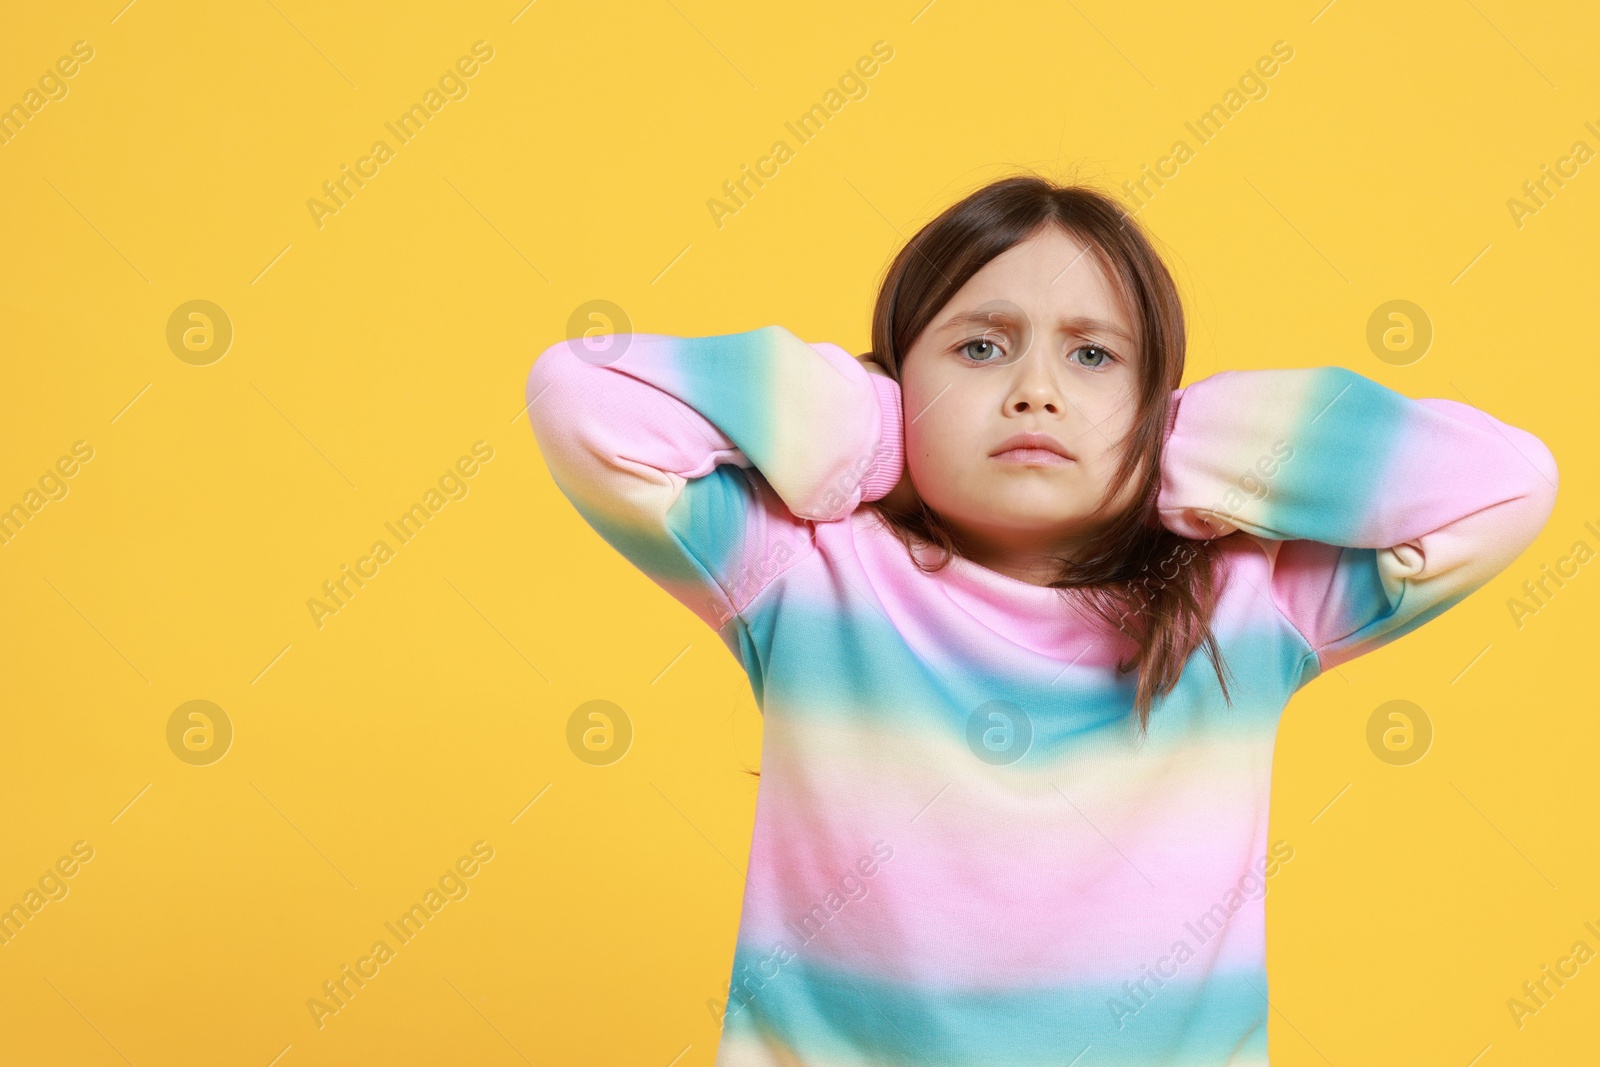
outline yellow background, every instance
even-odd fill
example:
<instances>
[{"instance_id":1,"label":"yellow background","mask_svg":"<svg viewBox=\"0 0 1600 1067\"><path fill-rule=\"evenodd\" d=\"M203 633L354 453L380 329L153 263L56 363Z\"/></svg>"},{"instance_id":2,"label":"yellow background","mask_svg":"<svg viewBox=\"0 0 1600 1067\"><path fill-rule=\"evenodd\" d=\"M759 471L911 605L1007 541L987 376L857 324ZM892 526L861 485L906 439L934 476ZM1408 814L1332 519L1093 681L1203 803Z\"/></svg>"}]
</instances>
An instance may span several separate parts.
<instances>
[{"instance_id":1,"label":"yellow background","mask_svg":"<svg viewBox=\"0 0 1600 1067\"><path fill-rule=\"evenodd\" d=\"M4 225L0 507L16 502L80 439L95 455L0 553L5 744L0 749L0 907L19 900L80 839L95 855L0 953L0 1062L8 1064L711 1063L736 929L762 726L743 676L715 636L592 533L551 483L521 409L526 371L586 300L614 300L639 332L710 335L774 324L863 352L876 280L904 238L970 188L1020 167L1113 190L1184 137L1197 151L1141 214L1168 255L1191 314L1190 381L1221 368L1344 364L1412 396L1463 398L1545 439L1562 465L1562 495L1545 533L1505 574L1424 630L1316 682L1286 709L1277 752L1272 831L1296 848L1268 895L1272 1057L1279 1064L1560 1064L1594 1056L1600 962L1592 962L1518 1029L1505 1003L1600 924L1593 626L1600 564L1589 564L1519 630L1506 600L1597 527L1594 327L1600 163L1591 162L1520 228L1505 203L1600 123L1600 17L1576 2L1541 11L1510 3L1166 5L937 3L758 5L686 0L325 6L294 0L213 4L112 0L9 10L0 44L0 105L19 100L80 39L95 55L0 153ZM479 439L495 457L320 630L305 605ZM306 1004L480 839L495 857L320 1030ZM306 205L480 39L495 50L454 100L319 229ZM586 766L566 747L567 716L590 699L616 701L634 723L632 750L611 767ZM1437 332L1426 357L1404 367L1377 360L1364 339L1372 310L1394 298L1420 304ZM1414 700L1433 721L1432 750L1410 767L1381 763L1365 741L1372 710L1392 699ZM168 316L191 299L213 300L234 324L232 348L208 367L181 362L165 343ZM230 751L208 767L180 762L165 740L173 709L196 698L219 704L235 729ZM1209 145L1184 130L1280 39L1295 53ZM809 145L784 133L878 39L895 53ZM706 202L783 137L796 155L720 229Z\"/></svg>"}]
</instances>

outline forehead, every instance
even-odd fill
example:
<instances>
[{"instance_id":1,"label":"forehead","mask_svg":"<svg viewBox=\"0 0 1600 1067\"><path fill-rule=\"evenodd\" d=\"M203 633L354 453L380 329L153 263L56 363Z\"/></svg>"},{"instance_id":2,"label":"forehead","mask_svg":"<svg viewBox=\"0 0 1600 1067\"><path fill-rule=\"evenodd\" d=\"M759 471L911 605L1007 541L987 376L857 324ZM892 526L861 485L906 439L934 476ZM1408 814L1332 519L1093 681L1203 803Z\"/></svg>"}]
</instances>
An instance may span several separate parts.
<instances>
[{"instance_id":1,"label":"forehead","mask_svg":"<svg viewBox=\"0 0 1600 1067\"><path fill-rule=\"evenodd\" d=\"M1132 335L1132 323L1115 285L1102 268L1097 255L1083 242L1052 225L1019 243L986 264L964 284L933 322L937 327L953 314L981 305L986 301L1002 299L1019 305L1037 325L1047 328L1065 319L1095 318L1119 327L1125 335Z\"/></svg>"}]
</instances>

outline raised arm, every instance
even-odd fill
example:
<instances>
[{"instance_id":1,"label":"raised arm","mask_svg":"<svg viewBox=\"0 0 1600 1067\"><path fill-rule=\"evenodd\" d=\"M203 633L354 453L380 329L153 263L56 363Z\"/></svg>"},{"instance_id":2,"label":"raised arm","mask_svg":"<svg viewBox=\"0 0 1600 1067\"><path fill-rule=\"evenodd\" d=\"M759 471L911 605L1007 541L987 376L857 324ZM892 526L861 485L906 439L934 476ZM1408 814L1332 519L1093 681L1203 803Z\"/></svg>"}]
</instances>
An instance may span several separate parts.
<instances>
[{"instance_id":1,"label":"raised arm","mask_svg":"<svg viewBox=\"0 0 1600 1067\"><path fill-rule=\"evenodd\" d=\"M1164 526L1188 537L1209 538L1240 531L1259 539L1271 559L1271 597L1317 655L1320 670L1380 647L1433 618L1499 573L1532 542L1553 509L1558 477L1555 461L1541 440L1463 403L1445 399L1411 399L1346 368L1317 368L1221 372L1178 391L1164 454L1158 508Z\"/></svg>"},{"instance_id":2,"label":"raised arm","mask_svg":"<svg viewBox=\"0 0 1600 1067\"><path fill-rule=\"evenodd\" d=\"M717 630L738 613L777 575L811 549L810 522L838 520L894 488L904 462L897 420L886 434L887 419L899 420L898 386L874 374L836 344L808 344L780 326L702 339L634 333L611 337L613 357L582 357L579 341L552 345L536 360L527 382L530 421L554 481L587 522L632 563Z\"/></svg>"}]
</instances>

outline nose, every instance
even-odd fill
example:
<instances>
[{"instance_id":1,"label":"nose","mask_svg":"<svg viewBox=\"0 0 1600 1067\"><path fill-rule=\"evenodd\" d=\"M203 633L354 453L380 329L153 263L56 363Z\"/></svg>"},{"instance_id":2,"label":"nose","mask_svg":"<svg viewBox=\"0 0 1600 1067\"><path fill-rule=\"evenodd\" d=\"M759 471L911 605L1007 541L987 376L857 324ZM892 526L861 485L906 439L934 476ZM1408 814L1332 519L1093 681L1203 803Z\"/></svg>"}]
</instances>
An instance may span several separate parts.
<instances>
[{"instance_id":1,"label":"nose","mask_svg":"<svg viewBox=\"0 0 1600 1067\"><path fill-rule=\"evenodd\" d=\"M1017 375L1007 400L1007 410L1012 413L1038 412L1059 415L1065 406L1064 399L1043 361L1025 357L1016 364Z\"/></svg>"}]
</instances>

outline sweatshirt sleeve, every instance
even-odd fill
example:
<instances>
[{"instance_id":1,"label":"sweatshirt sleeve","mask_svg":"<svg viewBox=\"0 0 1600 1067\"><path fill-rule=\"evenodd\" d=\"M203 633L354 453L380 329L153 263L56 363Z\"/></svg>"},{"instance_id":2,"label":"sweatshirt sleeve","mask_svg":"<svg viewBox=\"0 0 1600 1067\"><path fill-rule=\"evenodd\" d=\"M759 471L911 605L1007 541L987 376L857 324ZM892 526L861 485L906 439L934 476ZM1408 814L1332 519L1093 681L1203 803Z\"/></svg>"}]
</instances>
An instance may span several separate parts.
<instances>
[{"instance_id":1,"label":"sweatshirt sleeve","mask_svg":"<svg viewBox=\"0 0 1600 1067\"><path fill-rule=\"evenodd\" d=\"M1382 646L1441 613L1498 574L1532 542L1553 509L1559 472L1549 450L1538 438L1461 402L1445 399L1412 399L1343 367L1220 372L1176 392L1165 448L1157 507L1164 526L1187 537L1207 539L1239 531L1258 540L1269 558L1270 589L1263 590L1314 651L1319 672Z\"/></svg>"},{"instance_id":2,"label":"sweatshirt sleeve","mask_svg":"<svg viewBox=\"0 0 1600 1067\"><path fill-rule=\"evenodd\" d=\"M699 338L646 334L616 334L603 357L567 340L551 346L537 358L527 381L530 421L553 480L588 524L630 562L718 631L789 565L811 551L813 523L843 520L865 500L880 499L897 485L904 462L898 384L873 373L837 344L807 344L779 325L746 332Z\"/></svg>"}]
</instances>

